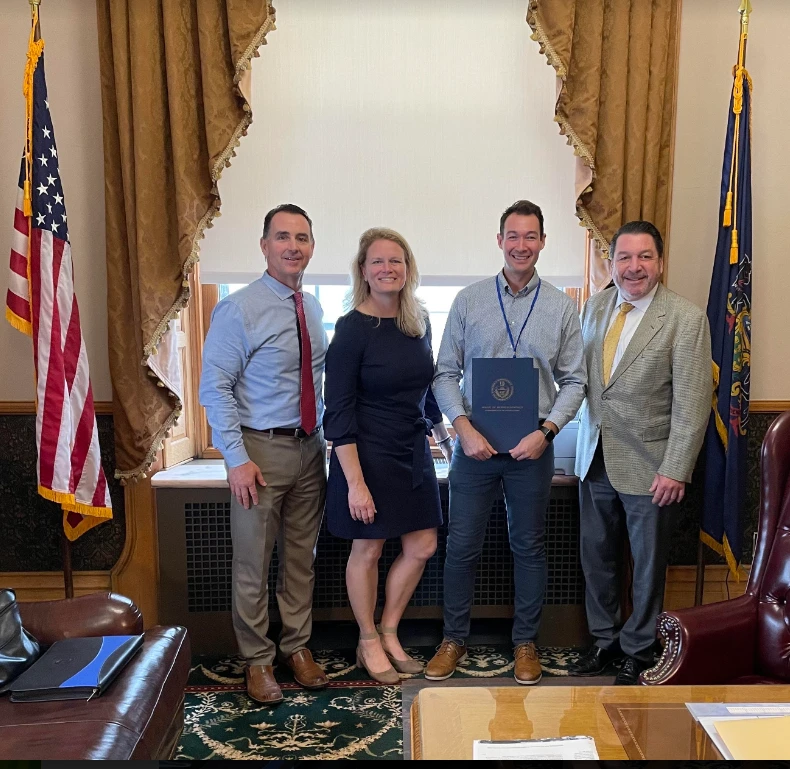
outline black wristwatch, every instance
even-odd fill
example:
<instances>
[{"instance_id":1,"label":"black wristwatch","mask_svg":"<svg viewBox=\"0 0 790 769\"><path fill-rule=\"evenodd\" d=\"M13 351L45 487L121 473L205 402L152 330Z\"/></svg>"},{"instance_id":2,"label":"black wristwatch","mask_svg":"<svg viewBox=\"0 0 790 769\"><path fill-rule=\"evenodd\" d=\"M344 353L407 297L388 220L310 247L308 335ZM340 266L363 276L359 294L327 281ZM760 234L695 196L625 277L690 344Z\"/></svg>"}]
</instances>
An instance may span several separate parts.
<instances>
[{"instance_id":1,"label":"black wristwatch","mask_svg":"<svg viewBox=\"0 0 790 769\"><path fill-rule=\"evenodd\" d=\"M550 428L546 426L542 426L538 428L544 435L545 440L550 443L554 440L555 436L554 431Z\"/></svg>"}]
</instances>

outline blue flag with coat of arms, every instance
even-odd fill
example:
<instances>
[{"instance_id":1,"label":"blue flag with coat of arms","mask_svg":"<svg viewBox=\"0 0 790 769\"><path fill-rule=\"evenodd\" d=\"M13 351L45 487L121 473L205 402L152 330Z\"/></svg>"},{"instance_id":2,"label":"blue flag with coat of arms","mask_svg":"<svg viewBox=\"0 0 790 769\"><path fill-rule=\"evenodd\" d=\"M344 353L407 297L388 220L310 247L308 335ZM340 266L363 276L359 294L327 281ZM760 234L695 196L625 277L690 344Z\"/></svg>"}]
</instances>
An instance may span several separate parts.
<instances>
[{"instance_id":1,"label":"blue flag with coat of arms","mask_svg":"<svg viewBox=\"0 0 790 769\"><path fill-rule=\"evenodd\" d=\"M711 330L714 385L712 408L705 440L705 493L700 535L702 541L724 557L736 578L742 554L742 515L745 503L747 438L749 421L752 263L751 136L751 79L744 66L746 33L742 27L738 63L735 67L723 161L718 237L707 311Z\"/></svg>"}]
</instances>

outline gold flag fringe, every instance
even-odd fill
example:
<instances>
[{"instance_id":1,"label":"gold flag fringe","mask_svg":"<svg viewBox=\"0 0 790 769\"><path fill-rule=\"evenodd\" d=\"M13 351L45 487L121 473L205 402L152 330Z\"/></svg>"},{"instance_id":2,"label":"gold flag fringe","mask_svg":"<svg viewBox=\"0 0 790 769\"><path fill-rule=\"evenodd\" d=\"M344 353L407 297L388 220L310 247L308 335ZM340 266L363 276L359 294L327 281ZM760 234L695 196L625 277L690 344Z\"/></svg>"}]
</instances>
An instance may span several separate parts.
<instances>
[{"instance_id":1,"label":"gold flag fringe","mask_svg":"<svg viewBox=\"0 0 790 769\"><path fill-rule=\"evenodd\" d=\"M735 559L732 549L725 533L721 544L704 531L700 529L700 541L718 554L724 557L730 571L737 582L740 582L741 578L745 573Z\"/></svg>"},{"instance_id":2,"label":"gold flag fringe","mask_svg":"<svg viewBox=\"0 0 790 769\"><path fill-rule=\"evenodd\" d=\"M111 508L88 505L77 501L74 495L70 493L49 489L39 485L38 494L44 498L60 505L63 509L63 529L68 541L74 541L87 531L104 522L113 519ZM77 513L85 517L75 528L66 521L70 512Z\"/></svg>"},{"instance_id":3,"label":"gold flag fringe","mask_svg":"<svg viewBox=\"0 0 790 769\"><path fill-rule=\"evenodd\" d=\"M90 505L77 501L74 494L50 489L39 485L38 490L39 495L62 506L65 511L78 513L82 515L104 519L112 519L112 512L111 508Z\"/></svg>"},{"instance_id":4,"label":"gold flag fringe","mask_svg":"<svg viewBox=\"0 0 790 769\"><path fill-rule=\"evenodd\" d=\"M5 314L6 320L17 330L29 336L32 336L32 324L28 321L15 314L10 308L6 307Z\"/></svg>"},{"instance_id":5,"label":"gold flag fringe","mask_svg":"<svg viewBox=\"0 0 790 769\"><path fill-rule=\"evenodd\" d=\"M37 6L32 6L32 25L29 40L26 63L23 81L23 93L26 105L26 131L25 164L26 169L23 190L23 215L29 218L32 216L32 177L33 117L33 83L35 70L39 59L43 53L45 43L43 39L37 37L37 33L39 21Z\"/></svg>"}]
</instances>

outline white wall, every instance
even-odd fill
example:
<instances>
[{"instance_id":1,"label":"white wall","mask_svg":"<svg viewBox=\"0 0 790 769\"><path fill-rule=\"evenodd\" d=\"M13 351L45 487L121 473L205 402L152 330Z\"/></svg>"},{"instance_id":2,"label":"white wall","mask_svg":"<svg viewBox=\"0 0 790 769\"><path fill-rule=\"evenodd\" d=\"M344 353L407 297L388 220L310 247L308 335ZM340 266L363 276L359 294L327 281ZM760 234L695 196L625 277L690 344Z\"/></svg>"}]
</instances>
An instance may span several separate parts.
<instances>
[{"instance_id":1,"label":"white wall","mask_svg":"<svg viewBox=\"0 0 790 769\"><path fill-rule=\"evenodd\" d=\"M53 119L72 247L76 290L80 308L82 328L88 352L95 401L111 400L107 343L103 157L100 86L95 4L92 0L58 0L43 3L41 9L42 36L45 41L45 58L49 102ZM12 224L25 128L22 83L30 24L30 6L21 0L2 0L0 11L0 50L4 53L0 73L0 300L5 307ZM0 401L31 401L34 397L32 341L5 322L3 309L0 327Z\"/></svg>"},{"instance_id":2,"label":"white wall","mask_svg":"<svg viewBox=\"0 0 790 769\"><path fill-rule=\"evenodd\" d=\"M790 2L786 0L761 0L752 4L746 65L753 79L752 188L753 195L752 400L790 400L790 265L787 230L790 172L790 151L787 138L790 115L787 74L790 70ZM719 0L685 0L682 13L677 127L668 286L705 309L708 298L717 233L721 172L733 65L737 59L739 27L738 3Z\"/></svg>"}]
</instances>

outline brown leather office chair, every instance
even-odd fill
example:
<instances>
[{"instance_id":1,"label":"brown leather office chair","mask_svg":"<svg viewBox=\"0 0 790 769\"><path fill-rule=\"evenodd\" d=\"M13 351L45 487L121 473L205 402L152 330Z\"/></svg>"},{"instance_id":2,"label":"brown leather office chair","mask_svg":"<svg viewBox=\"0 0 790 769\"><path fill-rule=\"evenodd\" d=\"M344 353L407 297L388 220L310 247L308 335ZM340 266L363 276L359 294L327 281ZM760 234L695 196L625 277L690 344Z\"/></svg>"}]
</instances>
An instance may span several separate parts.
<instances>
[{"instance_id":1,"label":"brown leather office chair","mask_svg":"<svg viewBox=\"0 0 790 769\"><path fill-rule=\"evenodd\" d=\"M675 684L681 685L790 683L790 533L790 410L776 419L767 432L762 445L760 469L761 483L759 526L757 548L745 595L735 599L687 609L662 613L658 619L658 632L664 644L664 651L657 665L641 674L640 680L644 685Z\"/></svg>"}]
</instances>

